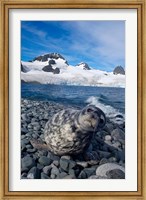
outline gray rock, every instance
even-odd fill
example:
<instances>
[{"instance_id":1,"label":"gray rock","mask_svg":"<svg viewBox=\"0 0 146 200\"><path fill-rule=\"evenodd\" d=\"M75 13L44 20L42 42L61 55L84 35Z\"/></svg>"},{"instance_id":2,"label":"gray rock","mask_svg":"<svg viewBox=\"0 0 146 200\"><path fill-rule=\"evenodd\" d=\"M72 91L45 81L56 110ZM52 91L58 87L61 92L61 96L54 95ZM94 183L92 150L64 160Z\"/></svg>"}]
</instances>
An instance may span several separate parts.
<instances>
[{"instance_id":1,"label":"gray rock","mask_svg":"<svg viewBox=\"0 0 146 200\"><path fill-rule=\"evenodd\" d=\"M75 168L76 164L76 162L72 160L70 160L69 163L69 169Z\"/></svg>"},{"instance_id":2,"label":"gray rock","mask_svg":"<svg viewBox=\"0 0 146 200\"><path fill-rule=\"evenodd\" d=\"M106 158L102 158L99 163L99 165L103 165L102 164L108 163L108 159Z\"/></svg>"},{"instance_id":3,"label":"gray rock","mask_svg":"<svg viewBox=\"0 0 146 200\"><path fill-rule=\"evenodd\" d=\"M29 169L35 165L35 163L34 159L29 156L25 156L25 157L21 159L21 162L22 168L28 168Z\"/></svg>"},{"instance_id":4,"label":"gray rock","mask_svg":"<svg viewBox=\"0 0 146 200\"><path fill-rule=\"evenodd\" d=\"M52 167L50 164L49 166L45 166L43 169L43 172L48 175L50 176Z\"/></svg>"},{"instance_id":5,"label":"gray rock","mask_svg":"<svg viewBox=\"0 0 146 200\"><path fill-rule=\"evenodd\" d=\"M37 168L40 170L42 170L44 166L39 163L37 163Z\"/></svg>"},{"instance_id":6,"label":"gray rock","mask_svg":"<svg viewBox=\"0 0 146 200\"><path fill-rule=\"evenodd\" d=\"M33 153L37 151L34 147L33 149L27 149L28 154L29 153Z\"/></svg>"},{"instance_id":7,"label":"gray rock","mask_svg":"<svg viewBox=\"0 0 146 200\"><path fill-rule=\"evenodd\" d=\"M71 160L72 159L71 156L67 155L63 155L65 156L61 156L61 159Z\"/></svg>"},{"instance_id":8,"label":"gray rock","mask_svg":"<svg viewBox=\"0 0 146 200\"><path fill-rule=\"evenodd\" d=\"M107 177L106 176L102 176L92 175L87 179L107 179Z\"/></svg>"},{"instance_id":9,"label":"gray rock","mask_svg":"<svg viewBox=\"0 0 146 200\"><path fill-rule=\"evenodd\" d=\"M65 159L60 159L60 166L64 171L68 171L69 165L69 160Z\"/></svg>"},{"instance_id":10,"label":"gray rock","mask_svg":"<svg viewBox=\"0 0 146 200\"><path fill-rule=\"evenodd\" d=\"M122 170L125 174L125 170L124 167L121 166L117 164L113 163L105 163L107 164L100 165L96 170L96 175L99 176L108 176L106 174L107 172L112 170L117 169Z\"/></svg>"},{"instance_id":11,"label":"gray rock","mask_svg":"<svg viewBox=\"0 0 146 200\"><path fill-rule=\"evenodd\" d=\"M53 163L54 165L58 167L59 165L59 161L58 160L54 160Z\"/></svg>"},{"instance_id":12,"label":"gray rock","mask_svg":"<svg viewBox=\"0 0 146 200\"><path fill-rule=\"evenodd\" d=\"M111 154L110 152L103 151L99 151L98 149L98 153L101 159L102 158L108 158L112 155Z\"/></svg>"},{"instance_id":13,"label":"gray rock","mask_svg":"<svg viewBox=\"0 0 146 200\"><path fill-rule=\"evenodd\" d=\"M54 165L51 170L51 174L53 174L58 175L59 173L59 169Z\"/></svg>"},{"instance_id":14,"label":"gray rock","mask_svg":"<svg viewBox=\"0 0 146 200\"><path fill-rule=\"evenodd\" d=\"M57 177L59 179L61 179L68 175L66 172L62 172L58 174Z\"/></svg>"},{"instance_id":15,"label":"gray rock","mask_svg":"<svg viewBox=\"0 0 146 200\"><path fill-rule=\"evenodd\" d=\"M86 168L83 170L86 174L88 178L90 176L94 174L95 174L96 169L92 168Z\"/></svg>"},{"instance_id":16,"label":"gray rock","mask_svg":"<svg viewBox=\"0 0 146 200\"><path fill-rule=\"evenodd\" d=\"M115 157L111 157L108 159L108 163L109 162L113 163L114 161L114 163L117 162L117 158Z\"/></svg>"},{"instance_id":17,"label":"gray rock","mask_svg":"<svg viewBox=\"0 0 146 200\"><path fill-rule=\"evenodd\" d=\"M68 175L63 178L65 179L74 179L77 178L72 175Z\"/></svg>"},{"instance_id":18,"label":"gray rock","mask_svg":"<svg viewBox=\"0 0 146 200\"><path fill-rule=\"evenodd\" d=\"M41 175L41 179L50 179L49 176L42 172Z\"/></svg>"},{"instance_id":19,"label":"gray rock","mask_svg":"<svg viewBox=\"0 0 146 200\"><path fill-rule=\"evenodd\" d=\"M38 168L36 167L34 167L30 169L27 176L28 179L39 179L40 177L40 172Z\"/></svg>"},{"instance_id":20,"label":"gray rock","mask_svg":"<svg viewBox=\"0 0 146 200\"><path fill-rule=\"evenodd\" d=\"M38 160L40 164L44 165L45 166L50 165L52 162L52 160L45 156L41 156L39 160Z\"/></svg>"},{"instance_id":21,"label":"gray rock","mask_svg":"<svg viewBox=\"0 0 146 200\"><path fill-rule=\"evenodd\" d=\"M50 178L51 176L51 179L55 179L56 177L56 175L55 174L51 174Z\"/></svg>"},{"instance_id":22,"label":"gray rock","mask_svg":"<svg viewBox=\"0 0 146 200\"><path fill-rule=\"evenodd\" d=\"M111 145L117 149L120 149L121 147L121 143L118 141L116 141Z\"/></svg>"},{"instance_id":23,"label":"gray rock","mask_svg":"<svg viewBox=\"0 0 146 200\"><path fill-rule=\"evenodd\" d=\"M74 178L76 178L75 171L73 169L69 169L69 173L68 171L69 175L70 175Z\"/></svg>"},{"instance_id":24,"label":"gray rock","mask_svg":"<svg viewBox=\"0 0 146 200\"><path fill-rule=\"evenodd\" d=\"M112 169L114 170L107 171L106 174L109 179L125 179L125 174L122 170L118 169Z\"/></svg>"},{"instance_id":25,"label":"gray rock","mask_svg":"<svg viewBox=\"0 0 146 200\"><path fill-rule=\"evenodd\" d=\"M125 140L125 134L121 129L117 128L115 129L111 132L111 136L113 137L115 141L121 139Z\"/></svg>"}]
</instances>

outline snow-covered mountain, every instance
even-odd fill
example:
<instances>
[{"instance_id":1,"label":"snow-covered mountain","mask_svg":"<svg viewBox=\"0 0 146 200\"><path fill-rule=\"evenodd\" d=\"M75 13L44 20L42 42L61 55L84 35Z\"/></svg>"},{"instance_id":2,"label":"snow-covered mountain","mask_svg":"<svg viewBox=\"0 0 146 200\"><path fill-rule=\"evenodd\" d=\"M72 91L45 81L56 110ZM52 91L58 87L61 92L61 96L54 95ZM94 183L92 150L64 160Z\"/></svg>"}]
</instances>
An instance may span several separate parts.
<instances>
[{"instance_id":1,"label":"snow-covered mountain","mask_svg":"<svg viewBox=\"0 0 146 200\"><path fill-rule=\"evenodd\" d=\"M117 87L125 87L125 75L117 74L113 74L113 72L109 72L93 69L92 68L88 66L88 64L83 62L75 66L73 66L69 65L67 61L64 57L57 53L49 53L51 54L47 54L40 56L36 57L33 61L29 62L27 62L21 61L21 80L25 82L37 82L43 84L59 84L74 85L95 86Z\"/></svg>"}]
</instances>

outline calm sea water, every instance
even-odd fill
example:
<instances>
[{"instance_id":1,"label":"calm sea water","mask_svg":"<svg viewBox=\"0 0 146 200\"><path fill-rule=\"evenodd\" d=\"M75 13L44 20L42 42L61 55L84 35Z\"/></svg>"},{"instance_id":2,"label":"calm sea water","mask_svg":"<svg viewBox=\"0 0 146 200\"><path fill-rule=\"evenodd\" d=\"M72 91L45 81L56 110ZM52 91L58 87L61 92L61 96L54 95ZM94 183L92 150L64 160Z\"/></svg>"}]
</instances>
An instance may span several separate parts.
<instances>
[{"instance_id":1,"label":"calm sea water","mask_svg":"<svg viewBox=\"0 0 146 200\"><path fill-rule=\"evenodd\" d=\"M119 114L119 113L123 115L125 114L125 89L123 88L98 87L84 86L78 86L56 85L48 85L29 83L22 83L21 88L21 97L24 98L32 100L51 101L74 107L81 107L81 108L88 104L93 104L99 107L103 110L110 115L115 114Z\"/></svg>"}]
</instances>

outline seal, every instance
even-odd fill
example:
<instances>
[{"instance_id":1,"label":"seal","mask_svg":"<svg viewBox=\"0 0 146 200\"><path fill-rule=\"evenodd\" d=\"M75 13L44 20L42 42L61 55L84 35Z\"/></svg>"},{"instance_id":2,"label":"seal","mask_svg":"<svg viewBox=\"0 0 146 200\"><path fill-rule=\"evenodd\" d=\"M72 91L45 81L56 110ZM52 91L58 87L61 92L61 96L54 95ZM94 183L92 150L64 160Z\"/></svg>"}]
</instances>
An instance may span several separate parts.
<instances>
[{"instance_id":1,"label":"seal","mask_svg":"<svg viewBox=\"0 0 146 200\"><path fill-rule=\"evenodd\" d=\"M53 153L60 156L63 155L75 155L83 153L89 147L91 140L93 136L99 129L103 128L106 122L106 118L104 112L100 109L92 105L90 105L85 107L81 110L69 109L65 109L59 112L52 117L46 124L44 130L44 137L46 144L46 149L47 149Z\"/></svg>"}]
</instances>

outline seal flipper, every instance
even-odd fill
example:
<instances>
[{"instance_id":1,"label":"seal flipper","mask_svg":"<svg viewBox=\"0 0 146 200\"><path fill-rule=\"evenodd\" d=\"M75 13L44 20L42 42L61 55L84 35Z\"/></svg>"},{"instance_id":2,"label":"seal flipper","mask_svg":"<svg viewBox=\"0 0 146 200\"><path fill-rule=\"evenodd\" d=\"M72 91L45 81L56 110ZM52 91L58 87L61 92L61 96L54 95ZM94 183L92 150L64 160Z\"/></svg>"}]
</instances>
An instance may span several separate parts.
<instances>
[{"instance_id":1,"label":"seal flipper","mask_svg":"<svg viewBox=\"0 0 146 200\"><path fill-rule=\"evenodd\" d=\"M45 142L32 138L34 139L30 139L30 142L33 147L39 150L42 150L49 151L48 146L48 145L44 143Z\"/></svg>"}]
</instances>

